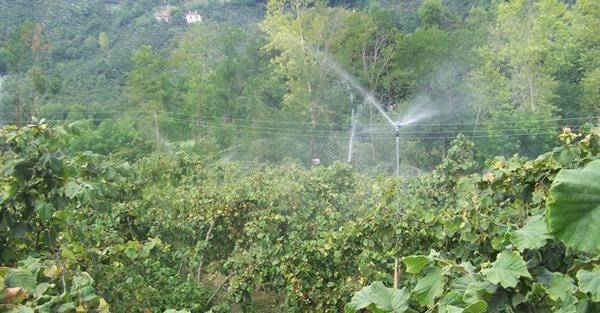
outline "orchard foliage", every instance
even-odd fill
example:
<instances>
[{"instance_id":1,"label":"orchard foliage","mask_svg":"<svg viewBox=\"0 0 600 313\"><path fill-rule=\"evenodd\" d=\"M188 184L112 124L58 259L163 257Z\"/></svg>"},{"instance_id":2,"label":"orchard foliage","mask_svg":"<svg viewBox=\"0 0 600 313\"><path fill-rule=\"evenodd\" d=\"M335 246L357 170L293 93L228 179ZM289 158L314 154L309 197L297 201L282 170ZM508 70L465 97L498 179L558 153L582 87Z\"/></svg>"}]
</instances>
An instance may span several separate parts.
<instances>
[{"instance_id":1,"label":"orchard foliage","mask_svg":"<svg viewBox=\"0 0 600 313\"><path fill-rule=\"evenodd\" d=\"M130 163L120 158L60 149L79 136L75 126L51 127L41 122L19 128L5 127L2 131L2 265L2 308L40 311L49 310L105 312L162 311L169 309L202 312L254 311L329 312L357 309L392 312L526 312L535 309L541 312L594 312L599 308L597 242L588 238L597 237L597 205L593 204L600 146L597 130L576 132L566 129L560 137L564 144L534 160L497 158L479 171L472 152L473 146L466 137L458 137L437 170L412 179L365 177L343 163L308 170L294 162L276 166L252 163L211 162L183 153L150 155ZM401 289L391 289L395 259L402 259Z\"/></svg>"},{"instance_id":2,"label":"orchard foliage","mask_svg":"<svg viewBox=\"0 0 600 313\"><path fill-rule=\"evenodd\" d=\"M497 159L483 175L475 174L459 178L457 182L463 192L454 213L455 222L450 233L445 232L452 220L442 218L438 227L431 223L427 231L442 234L436 241L445 245L428 244L432 250L427 254L418 254L402 257L407 273L402 290L389 290L386 296L378 295L374 284L356 293L349 305L350 310L368 308L375 312L408 312L435 309L440 312L595 312L599 309L597 280L599 276L598 246L598 198L600 192L597 186L599 172L597 156L600 148L597 134L575 134L566 129L562 136L566 145L527 163L515 158L509 160ZM399 298L400 293L408 293L410 297ZM425 245L416 251L427 253ZM384 301L395 301L392 308Z\"/></svg>"}]
</instances>

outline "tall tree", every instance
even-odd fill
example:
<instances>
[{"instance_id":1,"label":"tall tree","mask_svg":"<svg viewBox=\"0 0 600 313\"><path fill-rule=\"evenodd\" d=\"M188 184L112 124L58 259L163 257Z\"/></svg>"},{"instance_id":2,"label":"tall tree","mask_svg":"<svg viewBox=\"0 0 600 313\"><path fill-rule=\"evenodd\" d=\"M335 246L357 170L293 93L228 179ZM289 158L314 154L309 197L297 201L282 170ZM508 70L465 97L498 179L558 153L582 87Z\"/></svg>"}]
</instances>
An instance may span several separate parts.
<instances>
[{"instance_id":1,"label":"tall tree","mask_svg":"<svg viewBox=\"0 0 600 313\"><path fill-rule=\"evenodd\" d=\"M10 86L10 93L2 104L4 110L12 112L12 120L19 123L27 119L28 115L38 115L40 106L40 100L45 93L49 90L46 86L46 78L40 65L40 60L41 54L50 48L50 44L46 38L44 26L38 23L28 22L23 24L12 32L8 40L6 40L2 46L2 54L6 70L9 75L6 87Z\"/></svg>"},{"instance_id":2,"label":"tall tree","mask_svg":"<svg viewBox=\"0 0 600 313\"><path fill-rule=\"evenodd\" d=\"M136 105L144 109L157 111L167 110L176 104L171 101L174 92L171 74L166 58L158 53L152 51L151 47L147 46L143 46L137 50L133 56L133 69L129 75L127 81L126 90L128 98Z\"/></svg>"},{"instance_id":3,"label":"tall tree","mask_svg":"<svg viewBox=\"0 0 600 313\"><path fill-rule=\"evenodd\" d=\"M320 159L325 157L333 142L327 142L323 134L319 135L319 128L330 123L348 122L350 118L351 105L347 102L347 84L342 77L335 77L333 68L338 66L328 53L333 35L338 33L347 12L342 9L333 9L308 1L293 1L287 2L271 1L269 5L269 12L261 28L267 33L267 42L264 48L268 51L276 55L272 60L278 74L285 82L287 91L283 99L284 110L288 112L288 116L299 121L306 121L309 128L307 159Z\"/></svg>"},{"instance_id":4,"label":"tall tree","mask_svg":"<svg viewBox=\"0 0 600 313\"><path fill-rule=\"evenodd\" d=\"M558 108L555 104L557 81L554 74L566 63L564 46L567 42L567 6L557 0L517 0L507 3L502 3L497 6L497 21L491 26L489 44L478 50L484 59L485 66L473 72L473 84L477 98L475 99L479 120L485 120L489 134L494 136L486 146L492 149L486 153L509 154L519 151L528 154L537 154L551 139L550 132L557 123L549 121L557 116ZM510 128L512 137L498 130ZM528 129L528 134L523 133Z\"/></svg>"}]
</instances>

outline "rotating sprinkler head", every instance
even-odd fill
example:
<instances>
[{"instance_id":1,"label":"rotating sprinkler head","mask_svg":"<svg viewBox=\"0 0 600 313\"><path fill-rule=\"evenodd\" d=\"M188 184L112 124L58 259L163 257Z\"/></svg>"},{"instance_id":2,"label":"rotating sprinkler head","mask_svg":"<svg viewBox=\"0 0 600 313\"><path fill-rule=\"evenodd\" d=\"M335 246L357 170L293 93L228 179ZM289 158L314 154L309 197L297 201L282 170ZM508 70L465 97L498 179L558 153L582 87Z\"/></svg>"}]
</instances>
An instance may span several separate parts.
<instances>
[{"instance_id":1,"label":"rotating sprinkler head","mask_svg":"<svg viewBox=\"0 0 600 313\"><path fill-rule=\"evenodd\" d=\"M403 127L403 123L399 121L397 121L393 123L393 127L394 127L396 133L396 137L399 137L400 133L400 129Z\"/></svg>"}]
</instances>

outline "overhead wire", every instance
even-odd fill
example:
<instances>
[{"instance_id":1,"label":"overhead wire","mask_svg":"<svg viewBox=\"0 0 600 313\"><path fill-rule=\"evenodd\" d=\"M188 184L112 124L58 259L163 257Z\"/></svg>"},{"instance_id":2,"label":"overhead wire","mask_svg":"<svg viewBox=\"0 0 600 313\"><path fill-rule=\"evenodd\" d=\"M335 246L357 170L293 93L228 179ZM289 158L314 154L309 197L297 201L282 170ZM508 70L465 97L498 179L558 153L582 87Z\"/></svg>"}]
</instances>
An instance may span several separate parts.
<instances>
[{"instance_id":1,"label":"overhead wire","mask_svg":"<svg viewBox=\"0 0 600 313\"><path fill-rule=\"evenodd\" d=\"M192 125L211 128L234 130L271 131L276 131L277 134L283 132L302 132L311 135L325 133L337 134L340 133L346 134L348 130L321 129L311 128L274 127L256 126L258 125L221 122L211 122L188 119L175 118L167 116L159 116L162 121L173 122L183 125ZM543 126L541 127L515 128L507 128L499 129L487 128L475 130L471 129L440 130L424 131L412 131L402 130L401 133L405 135L421 135L470 133L475 135L480 134L484 134L489 137L489 133L510 132L525 132L524 135L528 134L532 134L532 131L552 130L558 130L564 126ZM368 130L357 132L360 134L388 134L392 131L382 131ZM121 117L95 117L82 120L100 121L117 119ZM148 115L140 115L126 116L130 119L144 119L153 117L147 112L142 112ZM50 122L75 121L82 119L45 119ZM584 125L582 124L572 124L567 126L576 128ZM30 121L14 121L12 122L25 123ZM106 113L112 113L120 111L103 111ZM12 114L9 112L4 112L0 114ZM422 136L414 138L424 138ZM96 111L97 114L102 111Z\"/></svg>"},{"instance_id":2,"label":"overhead wire","mask_svg":"<svg viewBox=\"0 0 600 313\"><path fill-rule=\"evenodd\" d=\"M345 140L349 139L348 130L331 130L329 134L323 134L323 131L313 130L311 134L309 129L287 128L258 128L252 125L226 124L214 124L204 123L192 124L193 120L189 120L175 119L162 116L158 116L158 120L202 128L230 130L241 132L252 132L257 134L270 135L285 137L325 138ZM514 131L505 133L493 132L499 130L491 130L487 131L483 134L475 134L468 136L472 139L502 137L512 137L546 135L557 134L556 130L558 127L552 127L555 131L540 131L548 128L519 128L505 129L501 131ZM443 133L449 133L457 135L469 130L458 130L450 132L419 132L422 134L427 134L431 136L407 136L399 138L404 141L415 140L439 140L454 139L456 136L433 136L434 134ZM103 117L105 118L73 119L43 119L48 122L57 122L96 121L116 120L121 117ZM153 119L153 115L139 115L135 116L128 116L127 119L140 120L148 119L149 120ZM370 136L371 139L378 140L395 140L390 136ZM32 121L11 121L15 123L27 123ZM583 125L571 125L571 127L580 127ZM302 133L294 132L292 131L302 131ZM520 133L524 131L532 131L530 132ZM381 132L374 134L385 134ZM412 133L404 133L405 135Z\"/></svg>"},{"instance_id":3,"label":"overhead wire","mask_svg":"<svg viewBox=\"0 0 600 313\"><path fill-rule=\"evenodd\" d=\"M171 118L182 120L187 120L195 122L199 119L215 120L219 119L235 121L242 121L256 123L303 125L309 125L313 124L317 125L338 126L351 126L351 123L325 122L316 122L306 121L308 122L294 121L270 120L247 118L242 118L211 115L201 115L161 111L163 112L156 112L160 115L170 116L181 116ZM403 128L409 128L425 126L448 126L471 125L495 125L500 124L504 125L538 122L550 122L573 121L597 120L600 116L584 116L580 117L573 117L542 119L534 119L526 121L496 121L492 123L472 122L440 123L423 123L419 122L418 125L408 125ZM152 112L140 110L109 110L103 111L81 110L77 110L76 113L95 114L106 114L113 113L117 114L138 113L152 114ZM0 116L5 115L22 115L22 112L0 112ZM390 124L370 123L367 125L387 127Z\"/></svg>"},{"instance_id":4,"label":"overhead wire","mask_svg":"<svg viewBox=\"0 0 600 313\"><path fill-rule=\"evenodd\" d=\"M422 131L409 131L401 130L400 133L405 134L429 134L448 133L450 134L459 132L462 133L483 133L505 131L518 131L541 130L562 128L562 126L546 126L544 127L518 128L492 129L483 129L475 130L471 129L457 130ZM266 127L251 125L243 125L227 123L200 122L202 125L208 125L221 126L223 125L232 129L244 127L255 129L274 130L291 130L298 131L319 132L342 133L348 132L348 130L340 130L301 128ZM176 122L189 123L198 122L200 121L195 120L179 119L167 117L166 120ZM368 131L364 132L358 131L358 133L385 134L393 132L391 129L387 131ZM580 127L584 125L572 125L572 127Z\"/></svg>"}]
</instances>

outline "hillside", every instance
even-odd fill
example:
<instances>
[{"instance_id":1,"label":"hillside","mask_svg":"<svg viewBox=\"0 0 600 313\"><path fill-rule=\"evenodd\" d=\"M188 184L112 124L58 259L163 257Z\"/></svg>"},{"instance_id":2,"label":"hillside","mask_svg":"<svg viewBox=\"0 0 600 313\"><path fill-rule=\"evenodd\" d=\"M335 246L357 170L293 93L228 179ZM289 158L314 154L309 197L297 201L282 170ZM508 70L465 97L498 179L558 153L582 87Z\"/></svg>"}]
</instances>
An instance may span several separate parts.
<instances>
[{"instance_id":1,"label":"hillside","mask_svg":"<svg viewBox=\"0 0 600 313\"><path fill-rule=\"evenodd\" d=\"M47 99L47 103L60 103L111 106L120 99L125 84L124 79L133 66L131 60L134 51L143 45L147 45L158 51L164 51L172 42L174 38L187 30L183 10L199 10L206 20L245 27L258 21L263 15L262 5L251 3L247 5L239 4L207 5L196 4L192 1L182 1L173 6L173 20L168 23L155 20L155 13L162 8L163 1L106 1L102 0L84 1L61 0L55 1L11 1L1 0L0 5L0 42L4 41L25 22L40 23L43 27L43 36L49 45L47 51L41 52L39 62L43 69L44 74L50 78L60 80L60 91ZM100 43L99 36L105 36L105 43Z\"/></svg>"}]
</instances>

